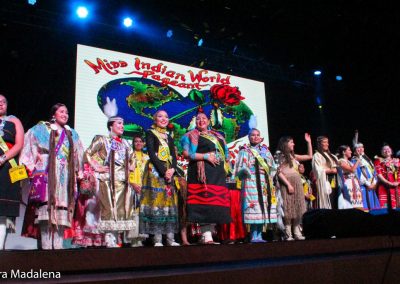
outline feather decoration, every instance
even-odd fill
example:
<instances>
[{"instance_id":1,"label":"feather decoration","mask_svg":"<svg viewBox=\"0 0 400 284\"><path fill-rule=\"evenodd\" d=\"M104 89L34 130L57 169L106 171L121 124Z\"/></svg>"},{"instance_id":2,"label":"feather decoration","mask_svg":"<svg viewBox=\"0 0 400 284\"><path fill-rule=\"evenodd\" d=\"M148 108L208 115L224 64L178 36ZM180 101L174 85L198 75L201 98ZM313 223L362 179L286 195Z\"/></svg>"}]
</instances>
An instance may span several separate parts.
<instances>
[{"instance_id":1,"label":"feather decoration","mask_svg":"<svg viewBox=\"0 0 400 284\"><path fill-rule=\"evenodd\" d=\"M106 103L103 108L103 111L105 115L109 118L117 115L118 113L118 109L115 98L111 100L110 99L109 97L106 97Z\"/></svg>"},{"instance_id":2,"label":"feather decoration","mask_svg":"<svg viewBox=\"0 0 400 284\"><path fill-rule=\"evenodd\" d=\"M214 128L218 128L222 127L223 117L223 115L221 109L213 109L211 112L210 116L211 124Z\"/></svg>"},{"instance_id":3,"label":"feather decoration","mask_svg":"<svg viewBox=\"0 0 400 284\"><path fill-rule=\"evenodd\" d=\"M191 120L187 129L187 131L191 131L191 130L195 129L196 125L196 116L193 116L192 120Z\"/></svg>"},{"instance_id":4,"label":"feather decoration","mask_svg":"<svg viewBox=\"0 0 400 284\"><path fill-rule=\"evenodd\" d=\"M257 129L257 117L255 115L251 115L249 120L248 123L249 129Z\"/></svg>"}]
</instances>

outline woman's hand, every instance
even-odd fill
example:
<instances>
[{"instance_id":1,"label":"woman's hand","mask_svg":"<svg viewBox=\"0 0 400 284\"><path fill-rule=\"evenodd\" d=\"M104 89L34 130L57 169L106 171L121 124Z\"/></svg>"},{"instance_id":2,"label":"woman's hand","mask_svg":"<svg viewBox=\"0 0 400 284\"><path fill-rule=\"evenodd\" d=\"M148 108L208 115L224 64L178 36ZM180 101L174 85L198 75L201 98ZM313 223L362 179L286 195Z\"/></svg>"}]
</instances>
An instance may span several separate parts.
<instances>
[{"instance_id":1,"label":"woman's hand","mask_svg":"<svg viewBox=\"0 0 400 284\"><path fill-rule=\"evenodd\" d=\"M95 170L96 171L100 173L104 173L109 172L109 167L107 166L100 166L100 165L96 167Z\"/></svg>"},{"instance_id":2,"label":"woman's hand","mask_svg":"<svg viewBox=\"0 0 400 284\"><path fill-rule=\"evenodd\" d=\"M140 194L141 192L141 186L137 184L134 184L133 182L132 186L134 190L137 194Z\"/></svg>"},{"instance_id":3,"label":"woman's hand","mask_svg":"<svg viewBox=\"0 0 400 284\"><path fill-rule=\"evenodd\" d=\"M309 133L305 133L304 137L306 142L309 143L311 143L311 137Z\"/></svg>"},{"instance_id":4,"label":"woman's hand","mask_svg":"<svg viewBox=\"0 0 400 284\"><path fill-rule=\"evenodd\" d=\"M331 168L324 171L326 172L324 173L329 174L337 174L337 169L335 168Z\"/></svg>"},{"instance_id":5,"label":"woman's hand","mask_svg":"<svg viewBox=\"0 0 400 284\"><path fill-rule=\"evenodd\" d=\"M212 164L214 166L219 165L220 163L219 159L217 158L215 153L213 152L209 153L204 155L208 158L205 159Z\"/></svg>"},{"instance_id":6,"label":"woman's hand","mask_svg":"<svg viewBox=\"0 0 400 284\"><path fill-rule=\"evenodd\" d=\"M167 170L165 174L165 180L169 183L171 182L173 174L174 174L175 170L174 168L171 168Z\"/></svg>"},{"instance_id":7,"label":"woman's hand","mask_svg":"<svg viewBox=\"0 0 400 284\"><path fill-rule=\"evenodd\" d=\"M288 192L289 194L293 194L294 192L294 187L289 183L287 186Z\"/></svg>"}]
</instances>

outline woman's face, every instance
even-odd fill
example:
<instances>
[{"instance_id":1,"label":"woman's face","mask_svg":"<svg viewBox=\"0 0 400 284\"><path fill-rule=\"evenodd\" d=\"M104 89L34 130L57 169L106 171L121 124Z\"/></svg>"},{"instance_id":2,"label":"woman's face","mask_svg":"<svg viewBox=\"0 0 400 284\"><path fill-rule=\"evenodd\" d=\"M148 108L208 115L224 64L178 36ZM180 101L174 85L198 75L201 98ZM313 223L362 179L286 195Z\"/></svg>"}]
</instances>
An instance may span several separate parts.
<instances>
[{"instance_id":1,"label":"woman's face","mask_svg":"<svg viewBox=\"0 0 400 284\"><path fill-rule=\"evenodd\" d=\"M122 135L124 131L124 123L122 119L117 119L119 120L114 121L110 128L111 132L118 136L122 136Z\"/></svg>"},{"instance_id":2,"label":"woman's face","mask_svg":"<svg viewBox=\"0 0 400 284\"><path fill-rule=\"evenodd\" d=\"M252 130L249 136L249 140L252 145L256 145L259 144L262 140L261 136L259 131L254 129L255 130Z\"/></svg>"},{"instance_id":3,"label":"woman's face","mask_svg":"<svg viewBox=\"0 0 400 284\"><path fill-rule=\"evenodd\" d=\"M199 113L196 117L196 127L199 131L203 131L207 130L207 129L209 125L209 120L207 116L203 113Z\"/></svg>"},{"instance_id":4,"label":"woman's face","mask_svg":"<svg viewBox=\"0 0 400 284\"><path fill-rule=\"evenodd\" d=\"M304 174L305 170L304 165L303 164L299 164L298 169L298 170L300 174Z\"/></svg>"},{"instance_id":5,"label":"woman's face","mask_svg":"<svg viewBox=\"0 0 400 284\"><path fill-rule=\"evenodd\" d=\"M329 140L326 138L325 138L321 140L320 145L322 150L324 151L328 151L329 149Z\"/></svg>"},{"instance_id":6,"label":"woman's face","mask_svg":"<svg viewBox=\"0 0 400 284\"><path fill-rule=\"evenodd\" d=\"M155 117L155 122L156 126L160 127L161 128L166 128L169 122L169 118L167 113L164 111L158 111Z\"/></svg>"},{"instance_id":7,"label":"woman's face","mask_svg":"<svg viewBox=\"0 0 400 284\"><path fill-rule=\"evenodd\" d=\"M364 155L364 146L360 146L356 148L355 151L356 152L358 156Z\"/></svg>"},{"instance_id":8,"label":"woman's face","mask_svg":"<svg viewBox=\"0 0 400 284\"><path fill-rule=\"evenodd\" d=\"M0 116L6 115L7 113L7 104L8 106L6 98L4 96L0 95Z\"/></svg>"},{"instance_id":9,"label":"woman's face","mask_svg":"<svg viewBox=\"0 0 400 284\"><path fill-rule=\"evenodd\" d=\"M384 146L382 149L381 153L384 158L390 158L392 155L392 148L391 150L390 146Z\"/></svg>"},{"instance_id":10,"label":"woman's face","mask_svg":"<svg viewBox=\"0 0 400 284\"><path fill-rule=\"evenodd\" d=\"M294 151L294 147L295 145L293 139L292 139L290 140L289 140L287 145L288 145L289 152L290 150L291 152Z\"/></svg>"},{"instance_id":11,"label":"woman's face","mask_svg":"<svg viewBox=\"0 0 400 284\"><path fill-rule=\"evenodd\" d=\"M134 140L134 148L136 151L140 151L142 150L144 146L144 142L141 138L137 137Z\"/></svg>"},{"instance_id":12,"label":"woman's face","mask_svg":"<svg viewBox=\"0 0 400 284\"><path fill-rule=\"evenodd\" d=\"M60 106L56 111L53 116L55 120L55 121L58 125L63 126L67 124L69 117L68 109L64 106Z\"/></svg>"},{"instance_id":13,"label":"woman's face","mask_svg":"<svg viewBox=\"0 0 400 284\"><path fill-rule=\"evenodd\" d=\"M350 148L351 147L347 147L345 151L343 153L344 157L347 157L345 158L350 159L352 154L352 152Z\"/></svg>"}]
</instances>

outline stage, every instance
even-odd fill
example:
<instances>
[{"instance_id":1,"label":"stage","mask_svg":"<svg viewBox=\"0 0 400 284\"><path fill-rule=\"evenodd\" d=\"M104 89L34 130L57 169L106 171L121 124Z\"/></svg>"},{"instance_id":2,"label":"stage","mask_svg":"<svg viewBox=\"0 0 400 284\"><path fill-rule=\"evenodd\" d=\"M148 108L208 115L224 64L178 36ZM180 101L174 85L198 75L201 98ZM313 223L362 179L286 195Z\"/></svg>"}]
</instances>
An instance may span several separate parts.
<instances>
[{"instance_id":1,"label":"stage","mask_svg":"<svg viewBox=\"0 0 400 284\"><path fill-rule=\"evenodd\" d=\"M182 247L156 247L106 249L75 249L56 251L0 251L1 272L19 271L26 272L31 271L60 272L60 278L46 280L51 282L66 283L112 283L191 283L339 283L398 283L400 276L400 236L377 236L372 237L325 239L288 242L271 242L263 244L209 245L197 245ZM1 279L17 281L22 279Z\"/></svg>"}]
</instances>

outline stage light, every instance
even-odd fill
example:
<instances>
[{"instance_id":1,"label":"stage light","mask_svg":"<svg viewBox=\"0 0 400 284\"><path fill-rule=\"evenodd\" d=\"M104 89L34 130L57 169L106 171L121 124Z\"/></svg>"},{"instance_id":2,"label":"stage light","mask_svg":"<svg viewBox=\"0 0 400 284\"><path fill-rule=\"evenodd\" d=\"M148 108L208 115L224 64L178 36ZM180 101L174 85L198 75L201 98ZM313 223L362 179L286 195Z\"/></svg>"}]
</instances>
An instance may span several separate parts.
<instances>
[{"instance_id":1,"label":"stage light","mask_svg":"<svg viewBox=\"0 0 400 284\"><path fill-rule=\"evenodd\" d=\"M77 14L79 18L86 18L88 16L89 12L87 8L83 6L81 6L77 8L76 13Z\"/></svg>"},{"instance_id":2,"label":"stage light","mask_svg":"<svg viewBox=\"0 0 400 284\"><path fill-rule=\"evenodd\" d=\"M130 17L126 17L125 19L124 17L123 23L125 27L131 27L133 23L133 21Z\"/></svg>"},{"instance_id":3,"label":"stage light","mask_svg":"<svg viewBox=\"0 0 400 284\"><path fill-rule=\"evenodd\" d=\"M199 40L197 45L200 47L201 47L203 43L203 39L201 37L200 40Z\"/></svg>"},{"instance_id":4,"label":"stage light","mask_svg":"<svg viewBox=\"0 0 400 284\"><path fill-rule=\"evenodd\" d=\"M320 105L318 107L319 109L323 109L321 108L324 106Z\"/></svg>"},{"instance_id":5,"label":"stage light","mask_svg":"<svg viewBox=\"0 0 400 284\"><path fill-rule=\"evenodd\" d=\"M28 0L28 2L27 0L28 4L33 5L35 5L37 1L35 0Z\"/></svg>"},{"instance_id":6,"label":"stage light","mask_svg":"<svg viewBox=\"0 0 400 284\"><path fill-rule=\"evenodd\" d=\"M319 70L315 70L317 71L314 71L314 75L317 76L319 76L323 73Z\"/></svg>"},{"instance_id":7,"label":"stage light","mask_svg":"<svg viewBox=\"0 0 400 284\"><path fill-rule=\"evenodd\" d=\"M170 30L168 30L166 34L167 38L171 38L173 36L173 32L170 28Z\"/></svg>"},{"instance_id":8,"label":"stage light","mask_svg":"<svg viewBox=\"0 0 400 284\"><path fill-rule=\"evenodd\" d=\"M342 76L338 75L337 74L336 79L337 81L341 81L343 79Z\"/></svg>"},{"instance_id":9,"label":"stage light","mask_svg":"<svg viewBox=\"0 0 400 284\"><path fill-rule=\"evenodd\" d=\"M316 100L317 104L319 105L323 104L321 102L321 98L319 97L317 97Z\"/></svg>"}]
</instances>

